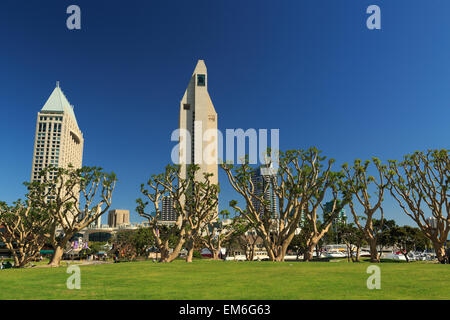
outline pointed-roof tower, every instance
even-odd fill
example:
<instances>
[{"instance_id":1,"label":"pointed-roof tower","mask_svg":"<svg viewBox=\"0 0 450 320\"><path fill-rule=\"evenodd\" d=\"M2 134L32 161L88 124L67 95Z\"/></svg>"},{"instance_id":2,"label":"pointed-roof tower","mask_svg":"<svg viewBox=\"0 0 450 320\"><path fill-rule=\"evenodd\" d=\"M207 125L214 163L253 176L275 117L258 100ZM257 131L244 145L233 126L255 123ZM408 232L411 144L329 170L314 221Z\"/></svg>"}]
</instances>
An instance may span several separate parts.
<instances>
[{"instance_id":1,"label":"pointed-roof tower","mask_svg":"<svg viewBox=\"0 0 450 320\"><path fill-rule=\"evenodd\" d=\"M55 88L45 104L41 110L41 112L58 113L65 113L71 116L74 121L78 126L74 112L74 107L71 105L61 89L59 85L59 81L58 81Z\"/></svg>"},{"instance_id":2,"label":"pointed-roof tower","mask_svg":"<svg viewBox=\"0 0 450 320\"><path fill-rule=\"evenodd\" d=\"M180 137L179 151L180 163L182 166L182 174L185 174L185 165L192 163L199 164L200 170L197 174L197 179L203 179L203 173L212 173L211 183L218 184L218 144L217 129L218 117L215 109L208 92L208 76L206 66L204 60L198 60L197 64L192 75L187 88L180 103L180 119L179 126L181 130L187 130L190 134L190 141ZM215 134L204 139L205 131L208 135L214 132Z\"/></svg>"},{"instance_id":3,"label":"pointed-roof tower","mask_svg":"<svg viewBox=\"0 0 450 320\"><path fill-rule=\"evenodd\" d=\"M39 174L41 170L49 166L66 168L70 165L76 168L82 168L82 160L84 140L83 135L79 128L72 106L62 91L58 81L55 88L38 114L36 124L31 181L40 180Z\"/></svg>"}]
</instances>

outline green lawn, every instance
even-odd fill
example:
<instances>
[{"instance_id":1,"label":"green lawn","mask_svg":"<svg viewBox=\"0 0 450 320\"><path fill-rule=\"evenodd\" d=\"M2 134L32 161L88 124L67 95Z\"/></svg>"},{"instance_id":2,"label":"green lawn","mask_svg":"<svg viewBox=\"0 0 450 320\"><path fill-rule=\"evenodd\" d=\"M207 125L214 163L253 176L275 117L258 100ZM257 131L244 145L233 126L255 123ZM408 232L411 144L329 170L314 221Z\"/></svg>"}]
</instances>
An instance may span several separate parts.
<instances>
[{"instance_id":1,"label":"green lawn","mask_svg":"<svg viewBox=\"0 0 450 320\"><path fill-rule=\"evenodd\" d=\"M196 260L191 265L179 260L169 264L146 262L136 262L85 266L81 266L81 290L68 290L65 283L69 275L65 267L55 268L37 268L0 270L0 299L192 299L450 299L450 265L423 263L381 263L381 290L367 290L366 281L369 275L365 272L370 263L324 262L280 262L245 262Z\"/></svg>"}]
</instances>

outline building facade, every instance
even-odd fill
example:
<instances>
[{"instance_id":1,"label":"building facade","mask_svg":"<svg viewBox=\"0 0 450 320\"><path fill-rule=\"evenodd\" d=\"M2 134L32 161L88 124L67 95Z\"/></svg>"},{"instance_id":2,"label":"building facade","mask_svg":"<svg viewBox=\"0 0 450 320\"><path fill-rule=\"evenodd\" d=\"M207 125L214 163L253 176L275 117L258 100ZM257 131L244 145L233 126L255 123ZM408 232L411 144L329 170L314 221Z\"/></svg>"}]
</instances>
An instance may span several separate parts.
<instances>
[{"instance_id":1,"label":"building facade","mask_svg":"<svg viewBox=\"0 0 450 320\"><path fill-rule=\"evenodd\" d=\"M335 232L338 226L347 223L347 217L344 209L341 209L341 210L332 221L332 228ZM325 203L323 215L324 215L324 221L328 219L332 213L334 201L330 201L326 203Z\"/></svg>"},{"instance_id":2,"label":"building facade","mask_svg":"<svg viewBox=\"0 0 450 320\"><path fill-rule=\"evenodd\" d=\"M277 197L274 191L274 179L273 179L276 174L272 164L265 164L260 166L252 172L251 180L254 187L254 193L255 195L264 199L265 203L258 200L256 198L252 199L253 205L259 214L262 215L269 212L272 218L278 218L277 201Z\"/></svg>"},{"instance_id":3,"label":"building facade","mask_svg":"<svg viewBox=\"0 0 450 320\"><path fill-rule=\"evenodd\" d=\"M129 210L113 209L108 212L108 224L110 228L116 228L122 225L129 225L130 223L130 215Z\"/></svg>"},{"instance_id":4,"label":"building facade","mask_svg":"<svg viewBox=\"0 0 450 320\"><path fill-rule=\"evenodd\" d=\"M171 222L175 223L177 220L177 216L175 212L174 207L173 199L167 196L162 199L162 201L161 216L159 220L162 222Z\"/></svg>"},{"instance_id":5,"label":"building facade","mask_svg":"<svg viewBox=\"0 0 450 320\"><path fill-rule=\"evenodd\" d=\"M40 181L39 172L45 168L50 166L64 168L68 168L69 164L76 168L82 168L83 147L84 143L83 135L78 126L73 107L69 102L57 82L56 88L55 88L37 116L31 178L31 181Z\"/></svg>"}]
</instances>

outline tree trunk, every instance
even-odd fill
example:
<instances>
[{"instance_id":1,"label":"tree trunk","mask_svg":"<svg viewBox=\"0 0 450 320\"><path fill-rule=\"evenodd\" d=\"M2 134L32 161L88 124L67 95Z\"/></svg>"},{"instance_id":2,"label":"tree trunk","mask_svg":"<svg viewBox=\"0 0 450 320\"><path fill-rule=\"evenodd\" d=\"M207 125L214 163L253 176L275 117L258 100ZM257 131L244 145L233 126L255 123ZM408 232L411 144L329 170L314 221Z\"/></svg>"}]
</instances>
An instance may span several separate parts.
<instances>
[{"instance_id":1,"label":"tree trunk","mask_svg":"<svg viewBox=\"0 0 450 320\"><path fill-rule=\"evenodd\" d=\"M165 263L170 261L168 261L169 257L169 253L168 248L164 246L165 247L160 247L160 258L159 262Z\"/></svg>"},{"instance_id":2,"label":"tree trunk","mask_svg":"<svg viewBox=\"0 0 450 320\"><path fill-rule=\"evenodd\" d=\"M22 267L26 264L27 256L24 250L24 248L25 247L21 246L19 248L19 255L17 257L17 264L15 264L15 267L19 267L18 268Z\"/></svg>"},{"instance_id":3,"label":"tree trunk","mask_svg":"<svg viewBox=\"0 0 450 320\"><path fill-rule=\"evenodd\" d=\"M355 257L353 254L354 254L354 249L351 249L350 253L351 255L351 260L353 263L356 262L356 256L355 258L356 255L356 251L355 253Z\"/></svg>"},{"instance_id":4,"label":"tree trunk","mask_svg":"<svg viewBox=\"0 0 450 320\"><path fill-rule=\"evenodd\" d=\"M314 251L315 250L317 245L320 240L320 238L312 237L314 238L310 239L306 246L306 250L304 256L304 261L309 261L313 259L313 255ZM319 258L319 253L317 253L317 258Z\"/></svg>"},{"instance_id":5,"label":"tree trunk","mask_svg":"<svg viewBox=\"0 0 450 320\"><path fill-rule=\"evenodd\" d=\"M219 256L220 250L220 249L218 250L214 250L212 251L213 257L212 256L213 260L220 260Z\"/></svg>"},{"instance_id":6,"label":"tree trunk","mask_svg":"<svg viewBox=\"0 0 450 320\"><path fill-rule=\"evenodd\" d=\"M194 249L193 247L188 249L188 253L186 257L186 262L191 263L193 260L193 255Z\"/></svg>"},{"instance_id":7,"label":"tree trunk","mask_svg":"<svg viewBox=\"0 0 450 320\"><path fill-rule=\"evenodd\" d=\"M6 245L6 246L10 252L14 259L14 265L16 268L19 264L19 259L17 254L17 250L14 247L12 243L13 242L5 242L7 241L6 239L2 239Z\"/></svg>"},{"instance_id":8,"label":"tree trunk","mask_svg":"<svg viewBox=\"0 0 450 320\"><path fill-rule=\"evenodd\" d=\"M445 262L446 255L445 250L442 243L438 242L433 242L433 246L436 253L437 258L440 263L444 264Z\"/></svg>"},{"instance_id":9,"label":"tree trunk","mask_svg":"<svg viewBox=\"0 0 450 320\"><path fill-rule=\"evenodd\" d=\"M183 237L181 237L177 244L170 255L169 256L167 262L171 262L176 259L179 255L181 250L184 243L185 242Z\"/></svg>"},{"instance_id":10,"label":"tree trunk","mask_svg":"<svg viewBox=\"0 0 450 320\"><path fill-rule=\"evenodd\" d=\"M358 246L357 249L355 257L355 262L360 262L360 248L362 247Z\"/></svg>"},{"instance_id":11,"label":"tree trunk","mask_svg":"<svg viewBox=\"0 0 450 320\"><path fill-rule=\"evenodd\" d=\"M55 267L60 266L61 259L64 252L64 247L65 249L66 245L72 237L78 230L71 230L73 231L67 233L60 241L57 241L52 244L55 251L49 264L48 265L52 267Z\"/></svg>"},{"instance_id":12,"label":"tree trunk","mask_svg":"<svg viewBox=\"0 0 450 320\"><path fill-rule=\"evenodd\" d=\"M307 262L312 260L313 259L313 255L315 247L316 246L308 246L305 251L304 255L304 259L303 260Z\"/></svg>"},{"instance_id":13,"label":"tree trunk","mask_svg":"<svg viewBox=\"0 0 450 320\"><path fill-rule=\"evenodd\" d=\"M19 268L20 266L20 265L19 259L17 253L14 252L13 256L14 260L14 267Z\"/></svg>"},{"instance_id":14,"label":"tree trunk","mask_svg":"<svg viewBox=\"0 0 450 320\"><path fill-rule=\"evenodd\" d=\"M262 238L263 240L263 244L266 249L270 261L276 261L276 258L275 249L273 245L270 240L270 238L268 235L266 238Z\"/></svg>"},{"instance_id":15,"label":"tree trunk","mask_svg":"<svg viewBox=\"0 0 450 320\"><path fill-rule=\"evenodd\" d=\"M186 242L187 244L187 250L188 252L186 258L186 262L191 263L193 260L194 245L194 241L191 239L190 239Z\"/></svg>"},{"instance_id":16,"label":"tree trunk","mask_svg":"<svg viewBox=\"0 0 450 320\"><path fill-rule=\"evenodd\" d=\"M282 246L281 248L281 252L279 252L280 258L279 262L280 261L284 261L285 256L289 245L291 241L284 241Z\"/></svg>"},{"instance_id":17,"label":"tree trunk","mask_svg":"<svg viewBox=\"0 0 450 320\"><path fill-rule=\"evenodd\" d=\"M48 265L52 267L56 267L60 266L61 259L63 254L63 249L61 246L57 245L55 248L55 251L49 264Z\"/></svg>"},{"instance_id":18,"label":"tree trunk","mask_svg":"<svg viewBox=\"0 0 450 320\"><path fill-rule=\"evenodd\" d=\"M250 249L244 248L246 249L240 248L244 251L246 258L247 259L245 260L250 261L250 258L251 254Z\"/></svg>"},{"instance_id":19,"label":"tree trunk","mask_svg":"<svg viewBox=\"0 0 450 320\"><path fill-rule=\"evenodd\" d=\"M402 253L405 257L407 263L409 263L409 261L408 252L406 251L403 252L402 250Z\"/></svg>"},{"instance_id":20,"label":"tree trunk","mask_svg":"<svg viewBox=\"0 0 450 320\"><path fill-rule=\"evenodd\" d=\"M213 259L216 260L222 260L222 254L221 256L222 248L222 240L218 239L216 248L215 249L213 252Z\"/></svg>"},{"instance_id":21,"label":"tree trunk","mask_svg":"<svg viewBox=\"0 0 450 320\"><path fill-rule=\"evenodd\" d=\"M370 253L371 257L370 259L372 263L379 263L380 261L378 256L378 252L377 248L376 241L375 239L368 239L368 241L370 249Z\"/></svg>"},{"instance_id":22,"label":"tree trunk","mask_svg":"<svg viewBox=\"0 0 450 320\"><path fill-rule=\"evenodd\" d=\"M383 253L383 249L384 247L380 245L379 255L378 256L380 260L381 258Z\"/></svg>"},{"instance_id":23,"label":"tree trunk","mask_svg":"<svg viewBox=\"0 0 450 320\"><path fill-rule=\"evenodd\" d=\"M251 244L249 255L248 261L253 261L254 257L255 248L255 244L253 244L252 246Z\"/></svg>"}]
</instances>

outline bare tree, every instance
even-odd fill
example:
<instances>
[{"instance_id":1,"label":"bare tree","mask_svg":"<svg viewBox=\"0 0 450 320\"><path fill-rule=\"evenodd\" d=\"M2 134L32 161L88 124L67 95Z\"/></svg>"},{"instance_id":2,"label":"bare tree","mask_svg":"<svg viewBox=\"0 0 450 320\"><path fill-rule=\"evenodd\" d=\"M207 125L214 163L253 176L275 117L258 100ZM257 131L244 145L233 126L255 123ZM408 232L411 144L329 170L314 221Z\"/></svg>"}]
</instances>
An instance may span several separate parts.
<instances>
[{"instance_id":1,"label":"bare tree","mask_svg":"<svg viewBox=\"0 0 450 320\"><path fill-rule=\"evenodd\" d=\"M325 168L323 163L327 157L319 156L321 152L313 147L306 151L300 150L290 150L280 154L277 173L268 175L269 182L258 185L254 183L252 177L254 169L245 161L235 168L233 164L226 164L220 165L225 171L232 186L244 199L246 205L246 209L239 208L237 201L231 201L230 204L241 216L246 218L250 224L254 226L257 233L261 238L271 261L283 261L287 249L295 234L295 230L299 227L299 222L302 215L309 215L310 219L317 217L316 212L326 192L335 182L338 174L331 172L331 166L334 160L329 160ZM268 188L272 188L278 203L275 213L264 196ZM316 229L309 248L314 248L314 244L323 236L324 232Z\"/></svg>"},{"instance_id":2,"label":"bare tree","mask_svg":"<svg viewBox=\"0 0 450 320\"><path fill-rule=\"evenodd\" d=\"M222 220L218 220L212 219L205 224L201 233L199 240L212 254L214 260L220 260L219 256L224 242L226 242L233 234L235 230L234 228L235 222L234 218L231 223L224 223L226 222L225 218L230 214L225 210L220 213ZM213 217L213 215L210 216Z\"/></svg>"},{"instance_id":3,"label":"bare tree","mask_svg":"<svg viewBox=\"0 0 450 320\"><path fill-rule=\"evenodd\" d=\"M346 245L347 249L348 257L348 261L351 257L352 262L359 262L360 254L360 250L362 246L365 242L365 237L363 233L359 228L354 226L352 223L342 226L342 239Z\"/></svg>"},{"instance_id":4,"label":"bare tree","mask_svg":"<svg viewBox=\"0 0 450 320\"><path fill-rule=\"evenodd\" d=\"M362 231L370 247L371 259L372 262L380 262L377 247L378 240L381 234L374 226L374 216L378 210L381 215L380 221L384 221L384 214L382 206L385 191L388 187L392 179L392 175L387 173L387 167L380 162L377 158L372 158L373 163L377 171L378 179L368 174L368 168L371 162L369 159L362 164L360 159L354 160L354 164L350 169L347 164L343 164L343 172L346 178L341 184L341 189L349 200L348 201L356 226ZM358 203L363 207L364 219L359 216L355 207L354 196ZM374 194L375 200L371 202L370 189L372 186L375 190ZM365 219L365 223L361 222Z\"/></svg>"},{"instance_id":5,"label":"bare tree","mask_svg":"<svg viewBox=\"0 0 450 320\"><path fill-rule=\"evenodd\" d=\"M347 200L341 201L338 198L338 192L337 181L341 178L340 174L327 171L327 172L322 179L318 179L315 193L311 198L307 205L305 206L303 227L307 227L303 231L306 241L306 246L304 256L304 261L310 261L313 257L313 253L319 242L329 230L337 216L341 211L347 202ZM324 213L324 220L322 223L318 218L318 209L321 208L324 212L324 207L322 203L325 195L328 188L331 188L332 200L328 203L332 204L330 210L326 215ZM319 252L317 252L317 256L319 256Z\"/></svg>"},{"instance_id":6,"label":"bare tree","mask_svg":"<svg viewBox=\"0 0 450 320\"><path fill-rule=\"evenodd\" d=\"M181 199L186 191L187 187L186 181L181 179L179 166L172 166L168 165L164 173L157 175L152 175L147 182L148 189L141 183L141 193L150 201L145 201L139 198L136 201L138 205L136 209L139 215L147 219L154 237L156 246L160 253L160 262L170 262L177 258L185 242L185 231L186 220L181 204ZM172 209L176 215L176 224L171 226L163 226L161 223L162 207L162 203L165 198L171 201L167 202L172 205ZM154 212L146 212L146 208L151 201ZM170 246L170 240L176 238L174 247L172 252Z\"/></svg>"},{"instance_id":7,"label":"bare tree","mask_svg":"<svg viewBox=\"0 0 450 320\"><path fill-rule=\"evenodd\" d=\"M261 239L256 231L255 227L247 221L240 217L236 220L235 229L235 235L240 248L245 253L247 261L253 261L254 259L257 242L262 240Z\"/></svg>"},{"instance_id":8,"label":"bare tree","mask_svg":"<svg viewBox=\"0 0 450 320\"><path fill-rule=\"evenodd\" d=\"M78 232L84 229L90 224L100 218L110 207L112 194L117 180L114 173L106 173L102 172L102 168L96 167L83 167L79 169L75 169L69 166L69 168L58 168L50 167L42 170L40 174L41 180L26 183L29 191L28 197L31 202L31 206L35 206L41 210L48 213L52 218L47 236L55 251L49 265L52 266L59 266L66 245L71 238Z\"/></svg>"},{"instance_id":9,"label":"bare tree","mask_svg":"<svg viewBox=\"0 0 450 320\"><path fill-rule=\"evenodd\" d=\"M432 243L439 261L444 264L445 258L445 252L444 245L447 239L450 229L450 205L449 200L450 196L449 192L450 170L449 150L441 149L443 150L429 150L426 152L416 152L410 155L405 156L404 160L398 164L394 161L389 161L389 167L395 178L394 179L390 189L391 193L405 213L417 224L424 234ZM431 214L431 219L425 217L425 212L427 208Z\"/></svg>"},{"instance_id":10,"label":"bare tree","mask_svg":"<svg viewBox=\"0 0 450 320\"><path fill-rule=\"evenodd\" d=\"M196 165L191 165L188 171L188 192L184 194L184 215L186 218L186 247L188 252L186 256L186 262L192 262L195 243L195 239L200 239L202 232L208 224L214 223L217 219L218 197L220 190L219 185L211 183L210 178L214 175L209 173L204 173L204 179L199 180L195 180L196 172L201 168Z\"/></svg>"},{"instance_id":11,"label":"bare tree","mask_svg":"<svg viewBox=\"0 0 450 320\"><path fill-rule=\"evenodd\" d=\"M157 175L153 175L147 183L148 189L141 185L141 192L145 196L152 202L155 213L153 214L144 211L149 203L149 201L144 202L141 198L137 199L138 206L136 209L139 214L147 219L153 231L156 244L161 253L161 262L171 262L178 256L183 246L186 245L188 252L186 259L187 262L192 262L195 241L200 235L202 228L210 221L212 221L217 211L219 186L211 183L210 180L211 174L204 174L204 180L200 181L196 180L195 177L200 168L198 165L191 165L187 167L186 178L182 178L180 166L170 166L169 164L163 174ZM158 230L161 220L162 199L167 196L173 204L173 209L177 217L176 227L170 228L170 232L163 237ZM175 232L179 232L178 241L170 254L169 239Z\"/></svg>"},{"instance_id":12,"label":"bare tree","mask_svg":"<svg viewBox=\"0 0 450 320\"><path fill-rule=\"evenodd\" d=\"M0 239L6 246L14 258L14 267L23 267L36 258L39 254L46 241L45 234L51 220L49 216L44 212L31 207L29 203L19 200L12 206L8 206L5 202L0 202L0 226L3 226L3 230L0 233Z\"/></svg>"}]
</instances>

